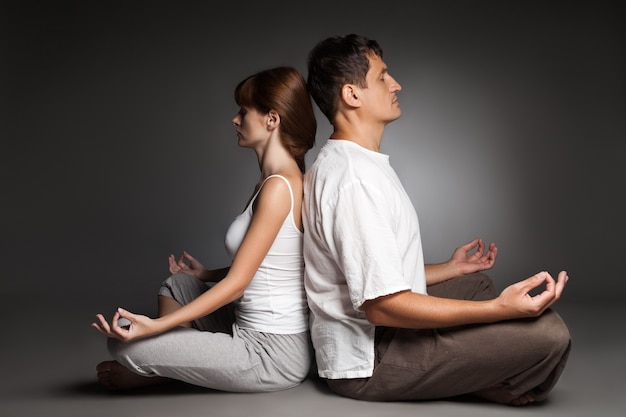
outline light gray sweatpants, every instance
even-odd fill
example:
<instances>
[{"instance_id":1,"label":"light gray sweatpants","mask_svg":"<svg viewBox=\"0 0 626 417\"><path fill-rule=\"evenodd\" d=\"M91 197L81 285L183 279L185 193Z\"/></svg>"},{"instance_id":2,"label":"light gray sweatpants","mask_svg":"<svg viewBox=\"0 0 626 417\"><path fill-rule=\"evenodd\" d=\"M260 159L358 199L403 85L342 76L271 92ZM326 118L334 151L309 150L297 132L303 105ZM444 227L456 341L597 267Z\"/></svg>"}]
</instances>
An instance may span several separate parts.
<instances>
[{"instance_id":1,"label":"light gray sweatpants","mask_svg":"<svg viewBox=\"0 0 626 417\"><path fill-rule=\"evenodd\" d=\"M194 321L193 328L177 328L159 335L126 343L112 338L108 338L108 349L114 359L136 373L146 376L162 376L213 389L235 392L253 392L274 391L291 388L301 383L308 374L312 356L309 333L289 334L274 334L239 328L234 320L234 304L225 306L211 314ZM184 306L209 288L206 284L187 274L179 273L168 278L162 285L159 295L171 297Z\"/></svg>"}]
</instances>

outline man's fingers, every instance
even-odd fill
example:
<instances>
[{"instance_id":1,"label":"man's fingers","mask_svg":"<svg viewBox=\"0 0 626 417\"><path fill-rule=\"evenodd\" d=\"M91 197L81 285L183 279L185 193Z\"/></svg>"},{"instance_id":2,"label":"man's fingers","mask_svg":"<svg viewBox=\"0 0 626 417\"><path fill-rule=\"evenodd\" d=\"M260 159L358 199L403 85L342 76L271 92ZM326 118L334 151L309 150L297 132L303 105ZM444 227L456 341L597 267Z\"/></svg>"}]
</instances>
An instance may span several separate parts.
<instances>
[{"instance_id":1,"label":"man's fingers","mask_svg":"<svg viewBox=\"0 0 626 417\"><path fill-rule=\"evenodd\" d=\"M566 271L561 271L558 276L558 278L556 282L555 289L557 299L560 298L566 284L569 279L569 277Z\"/></svg>"},{"instance_id":2,"label":"man's fingers","mask_svg":"<svg viewBox=\"0 0 626 417\"><path fill-rule=\"evenodd\" d=\"M561 270L556 281L546 272L542 272L531 278L543 278L546 285L545 290L532 298L532 299L536 305L541 307L541 312L548 308L560 298L565 285L568 280L567 272Z\"/></svg>"},{"instance_id":3,"label":"man's fingers","mask_svg":"<svg viewBox=\"0 0 626 417\"><path fill-rule=\"evenodd\" d=\"M543 284L549 276L548 272L543 271L538 273L531 277L519 282L518 284L523 291L527 293Z\"/></svg>"},{"instance_id":4,"label":"man's fingers","mask_svg":"<svg viewBox=\"0 0 626 417\"><path fill-rule=\"evenodd\" d=\"M545 291L555 295L556 292L556 282L552 277L552 276L547 273L546 272L546 276L545 283L546 287Z\"/></svg>"},{"instance_id":5,"label":"man's fingers","mask_svg":"<svg viewBox=\"0 0 626 417\"><path fill-rule=\"evenodd\" d=\"M477 252L481 253L481 255L484 251L484 247L485 247L484 243L482 239L478 239L478 247Z\"/></svg>"}]
</instances>

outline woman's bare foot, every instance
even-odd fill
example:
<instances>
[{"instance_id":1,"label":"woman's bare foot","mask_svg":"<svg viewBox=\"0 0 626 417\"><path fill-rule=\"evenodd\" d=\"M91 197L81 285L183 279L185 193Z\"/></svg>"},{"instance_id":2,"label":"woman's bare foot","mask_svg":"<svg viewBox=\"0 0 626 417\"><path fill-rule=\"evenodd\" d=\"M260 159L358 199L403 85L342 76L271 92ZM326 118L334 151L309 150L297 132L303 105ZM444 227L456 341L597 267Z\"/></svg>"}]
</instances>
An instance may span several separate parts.
<instances>
[{"instance_id":1,"label":"woman's bare foot","mask_svg":"<svg viewBox=\"0 0 626 417\"><path fill-rule=\"evenodd\" d=\"M502 404L517 406L523 406L528 405L535 402L537 400L528 392L516 397L507 392L501 388L492 388L483 390L473 393L473 395L486 400Z\"/></svg>"},{"instance_id":2,"label":"woman's bare foot","mask_svg":"<svg viewBox=\"0 0 626 417\"><path fill-rule=\"evenodd\" d=\"M105 361L98 364L96 368L98 380L102 386L111 391L124 391L149 386L162 384L170 380L167 378L157 376L151 377L145 377L131 371L116 361Z\"/></svg>"}]
</instances>

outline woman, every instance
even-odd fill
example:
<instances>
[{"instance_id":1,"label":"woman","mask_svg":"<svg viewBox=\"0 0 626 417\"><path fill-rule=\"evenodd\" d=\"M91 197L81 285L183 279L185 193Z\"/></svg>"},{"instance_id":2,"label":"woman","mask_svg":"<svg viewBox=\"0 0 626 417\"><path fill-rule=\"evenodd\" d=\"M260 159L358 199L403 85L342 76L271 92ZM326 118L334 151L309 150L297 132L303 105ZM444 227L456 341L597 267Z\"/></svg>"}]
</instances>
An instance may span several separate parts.
<instances>
[{"instance_id":1,"label":"woman","mask_svg":"<svg viewBox=\"0 0 626 417\"><path fill-rule=\"evenodd\" d=\"M316 121L304 79L297 69L280 66L251 75L237 85L234 94L240 109L233 119L240 146L254 149L262 175L246 208L235 220L226 233L225 246L233 260L230 267L210 271L185 251L178 260L170 254L169 268L172 275L162 284L158 299L159 318L153 319L118 308L110 323L100 313L92 326L109 338L108 349L115 360L102 362L97 367L99 381L110 390L122 390L162 383L173 379L213 389L237 392L256 392L282 390L298 385L308 373L312 355L308 330L308 310L303 285L302 230L301 208L303 193L304 156L315 142Z\"/></svg>"}]
</instances>

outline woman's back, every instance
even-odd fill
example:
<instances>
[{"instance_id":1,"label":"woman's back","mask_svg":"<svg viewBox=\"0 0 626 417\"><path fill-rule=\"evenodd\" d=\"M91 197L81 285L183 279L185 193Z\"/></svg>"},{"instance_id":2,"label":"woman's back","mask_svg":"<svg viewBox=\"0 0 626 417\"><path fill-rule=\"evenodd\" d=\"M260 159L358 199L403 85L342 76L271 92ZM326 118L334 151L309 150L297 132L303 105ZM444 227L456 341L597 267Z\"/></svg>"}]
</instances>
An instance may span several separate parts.
<instances>
[{"instance_id":1,"label":"woman's back","mask_svg":"<svg viewBox=\"0 0 626 417\"><path fill-rule=\"evenodd\" d=\"M232 258L236 254L252 219L254 203L266 182L271 178L281 178L287 185L291 195L291 208L277 236L239 302L237 309L237 324L243 328L273 333L288 334L299 333L308 329L308 308L303 283L303 275L304 265L302 251L303 233L296 225L294 219L294 194L290 182L282 175L272 175L267 177L244 211L233 221L226 234L225 243L227 251Z\"/></svg>"}]
</instances>

